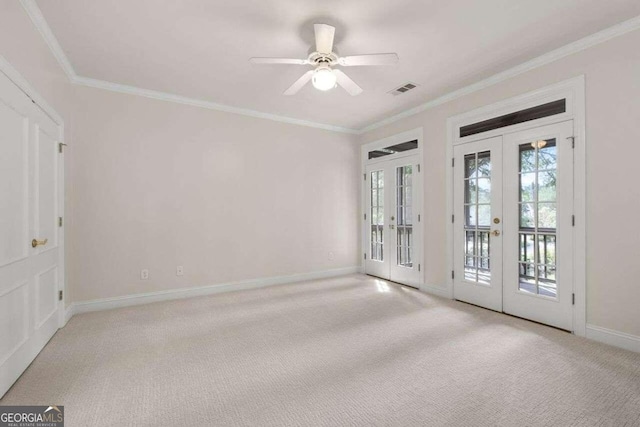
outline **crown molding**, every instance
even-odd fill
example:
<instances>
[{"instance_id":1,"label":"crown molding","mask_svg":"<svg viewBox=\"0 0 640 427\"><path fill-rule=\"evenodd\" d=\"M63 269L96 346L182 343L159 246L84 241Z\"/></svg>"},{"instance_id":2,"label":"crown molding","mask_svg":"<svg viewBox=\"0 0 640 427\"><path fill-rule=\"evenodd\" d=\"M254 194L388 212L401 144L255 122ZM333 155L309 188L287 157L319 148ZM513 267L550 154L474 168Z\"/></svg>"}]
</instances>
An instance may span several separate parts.
<instances>
[{"instance_id":1,"label":"crown molding","mask_svg":"<svg viewBox=\"0 0 640 427\"><path fill-rule=\"evenodd\" d=\"M20 0L24 9L48 45L54 56L70 80L74 84L145 97L160 100L237 114L291 124L350 134L363 134L443 104L489 87L514 77L625 34L640 28L640 16L628 20L549 52L531 60L482 80L451 92L412 108L373 123L361 129L355 129L314 122L211 102L193 98L85 77L78 76L43 16L35 0Z\"/></svg>"},{"instance_id":2,"label":"crown molding","mask_svg":"<svg viewBox=\"0 0 640 427\"><path fill-rule=\"evenodd\" d=\"M640 16L633 18L578 40L509 69L477 82L446 94L437 98L374 123L359 130L360 134L368 132L456 99L481 90L558 60L565 57L620 36L640 28Z\"/></svg>"},{"instance_id":3,"label":"crown molding","mask_svg":"<svg viewBox=\"0 0 640 427\"><path fill-rule=\"evenodd\" d=\"M72 65L68 59L41 12L35 0L19 0L24 9L36 28L40 33L50 49L55 58L69 79L72 81L77 75Z\"/></svg>"},{"instance_id":4,"label":"crown molding","mask_svg":"<svg viewBox=\"0 0 640 427\"><path fill-rule=\"evenodd\" d=\"M290 124L298 125L341 133L354 134L358 134L359 130L314 122L242 108L229 106L208 101L152 90L95 79L77 76L72 81L73 84L89 87L107 90L109 91L140 96L153 99L165 101L236 114Z\"/></svg>"}]
</instances>

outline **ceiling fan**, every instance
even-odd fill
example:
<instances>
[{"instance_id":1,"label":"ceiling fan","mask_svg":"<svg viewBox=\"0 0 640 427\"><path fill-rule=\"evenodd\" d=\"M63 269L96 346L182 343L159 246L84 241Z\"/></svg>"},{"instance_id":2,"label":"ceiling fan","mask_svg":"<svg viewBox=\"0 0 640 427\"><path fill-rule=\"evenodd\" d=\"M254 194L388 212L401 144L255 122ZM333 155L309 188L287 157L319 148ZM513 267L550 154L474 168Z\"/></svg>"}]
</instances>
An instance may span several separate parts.
<instances>
[{"instance_id":1,"label":"ceiling fan","mask_svg":"<svg viewBox=\"0 0 640 427\"><path fill-rule=\"evenodd\" d=\"M260 64L311 65L315 68L306 72L284 92L284 95L294 95L310 81L317 90L326 91L340 85L352 96L360 94L362 90L355 82L339 69L331 68L337 66L361 66L392 65L398 62L397 53L370 54L340 57L333 52L333 47L335 27L325 24L314 24L316 50L305 59L274 58L256 57L250 59L251 63Z\"/></svg>"}]
</instances>

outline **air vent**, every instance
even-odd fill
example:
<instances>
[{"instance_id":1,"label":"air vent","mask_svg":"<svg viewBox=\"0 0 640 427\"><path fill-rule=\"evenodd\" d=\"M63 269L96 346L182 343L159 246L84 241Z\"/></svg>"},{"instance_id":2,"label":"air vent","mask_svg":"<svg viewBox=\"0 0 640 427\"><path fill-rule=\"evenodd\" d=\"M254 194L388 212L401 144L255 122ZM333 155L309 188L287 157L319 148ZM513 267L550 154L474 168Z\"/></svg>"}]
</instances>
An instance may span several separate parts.
<instances>
[{"instance_id":1,"label":"air vent","mask_svg":"<svg viewBox=\"0 0 640 427\"><path fill-rule=\"evenodd\" d=\"M391 94L395 96L395 95L399 95L407 92L419 86L413 83L407 83L389 92Z\"/></svg>"}]
</instances>

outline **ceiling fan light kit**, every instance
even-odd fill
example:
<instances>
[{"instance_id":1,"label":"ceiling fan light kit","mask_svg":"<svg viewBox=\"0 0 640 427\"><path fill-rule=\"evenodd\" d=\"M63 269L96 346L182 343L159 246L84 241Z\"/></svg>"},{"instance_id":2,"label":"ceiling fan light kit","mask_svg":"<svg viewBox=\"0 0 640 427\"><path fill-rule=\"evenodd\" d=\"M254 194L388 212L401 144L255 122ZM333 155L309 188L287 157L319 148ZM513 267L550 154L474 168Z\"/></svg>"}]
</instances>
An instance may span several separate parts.
<instances>
[{"instance_id":1,"label":"ceiling fan light kit","mask_svg":"<svg viewBox=\"0 0 640 427\"><path fill-rule=\"evenodd\" d=\"M316 50L309 55L307 59L273 58L250 58L251 62L257 64L311 65L315 68L306 72L283 93L287 95L294 95L311 80L313 86L318 90L327 91L339 85L353 96L362 93L362 89L342 71L331 67L338 66L359 66L394 65L399 61L396 53L373 54L339 57L333 52L333 44L335 32L335 27L325 24L314 24Z\"/></svg>"},{"instance_id":2,"label":"ceiling fan light kit","mask_svg":"<svg viewBox=\"0 0 640 427\"><path fill-rule=\"evenodd\" d=\"M319 65L315 70L312 77L312 83L315 88L322 91L326 91L335 88L337 85L337 78L332 69L327 65Z\"/></svg>"}]
</instances>

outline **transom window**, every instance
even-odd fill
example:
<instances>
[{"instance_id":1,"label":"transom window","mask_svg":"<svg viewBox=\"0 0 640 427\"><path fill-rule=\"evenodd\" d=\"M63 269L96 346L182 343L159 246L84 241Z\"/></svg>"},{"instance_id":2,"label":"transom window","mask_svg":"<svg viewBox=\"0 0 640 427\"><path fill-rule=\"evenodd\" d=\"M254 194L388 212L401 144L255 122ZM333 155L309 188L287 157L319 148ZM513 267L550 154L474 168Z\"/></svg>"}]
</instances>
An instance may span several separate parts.
<instances>
[{"instance_id":1,"label":"transom window","mask_svg":"<svg viewBox=\"0 0 640 427\"><path fill-rule=\"evenodd\" d=\"M418 140L413 140L382 148L376 149L368 152L368 158L369 160L411 150L414 150L418 148Z\"/></svg>"}]
</instances>

